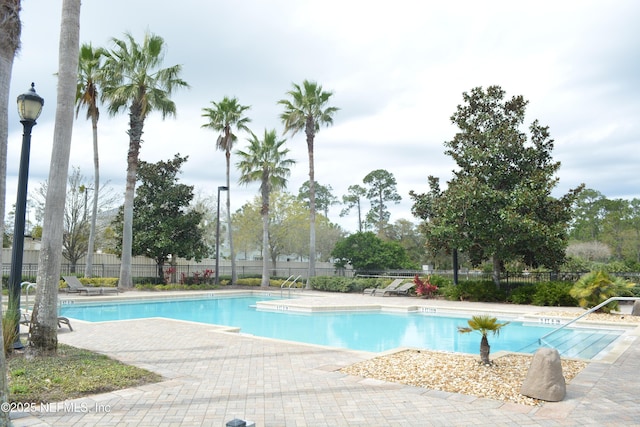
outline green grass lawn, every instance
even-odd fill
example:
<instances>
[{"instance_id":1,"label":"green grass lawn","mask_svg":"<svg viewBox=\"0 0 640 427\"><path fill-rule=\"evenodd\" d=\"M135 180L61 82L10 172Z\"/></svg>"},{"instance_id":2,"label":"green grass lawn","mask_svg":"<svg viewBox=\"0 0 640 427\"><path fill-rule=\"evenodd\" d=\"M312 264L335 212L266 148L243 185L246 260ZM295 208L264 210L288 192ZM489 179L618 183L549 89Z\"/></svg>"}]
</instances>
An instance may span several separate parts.
<instances>
[{"instance_id":1,"label":"green grass lawn","mask_svg":"<svg viewBox=\"0 0 640 427\"><path fill-rule=\"evenodd\" d=\"M161 381L161 376L143 369L121 363L106 356L86 350L59 344L57 354L52 356L29 358L22 354L15 354L9 355L7 360L9 381L9 401L27 403L46 403L62 401Z\"/></svg>"}]
</instances>

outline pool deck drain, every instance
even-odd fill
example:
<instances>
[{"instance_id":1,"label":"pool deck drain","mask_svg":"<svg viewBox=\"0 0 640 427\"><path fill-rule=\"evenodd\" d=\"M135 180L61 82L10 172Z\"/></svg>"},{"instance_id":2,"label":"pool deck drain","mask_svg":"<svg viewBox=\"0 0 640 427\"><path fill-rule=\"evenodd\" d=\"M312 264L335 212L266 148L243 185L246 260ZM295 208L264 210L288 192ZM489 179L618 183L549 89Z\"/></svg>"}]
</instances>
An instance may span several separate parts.
<instances>
[{"instance_id":1,"label":"pool deck drain","mask_svg":"<svg viewBox=\"0 0 640 427\"><path fill-rule=\"evenodd\" d=\"M100 323L73 321L74 332L60 331L59 342L100 352L127 363L146 368L163 375L165 380L159 383L102 394L53 405L46 411L12 413L13 426L133 425L138 426L221 426L235 418L253 421L258 426L405 426L527 425L532 426L614 425L640 426L640 384L636 374L640 371L640 342L638 328L625 338L625 343L609 363L593 362L568 384L564 401L533 407L349 376L338 372L339 368L373 357L372 353L343 350L229 333L210 325L164 319L143 319ZM520 316L545 311L544 307L424 300L405 297L380 297L326 294L304 291L305 305L361 307L368 304L381 304L400 307L414 306L456 309L460 311L484 311L498 315L506 311ZM140 298L150 294L142 292L127 292L114 299ZM76 301L89 301L91 297L78 297Z\"/></svg>"}]
</instances>

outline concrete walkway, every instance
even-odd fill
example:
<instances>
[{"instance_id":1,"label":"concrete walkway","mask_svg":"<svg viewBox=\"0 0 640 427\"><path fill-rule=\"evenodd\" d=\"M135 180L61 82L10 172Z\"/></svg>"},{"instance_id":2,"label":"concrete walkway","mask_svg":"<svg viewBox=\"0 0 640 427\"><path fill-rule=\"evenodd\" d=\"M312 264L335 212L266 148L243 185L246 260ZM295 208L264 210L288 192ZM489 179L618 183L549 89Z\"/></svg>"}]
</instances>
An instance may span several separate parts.
<instances>
[{"instance_id":1,"label":"concrete walkway","mask_svg":"<svg viewBox=\"0 0 640 427\"><path fill-rule=\"evenodd\" d=\"M163 319L140 320L94 323L72 320L73 332L60 331L59 342L100 352L127 363L157 372L166 379L162 382L50 405L33 411L12 414L14 426L220 426L235 418L255 422L256 426L567 426L587 425L610 426L640 426L640 342L638 329L627 335L614 363L593 362L568 384L566 400L535 407L508 403L344 375L337 369L376 356L371 353L349 351L241 335L210 325ZM307 308L343 305L355 307L385 305L393 309L404 309L415 305L477 312L482 309L494 313L528 314L545 310L537 307L422 300L404 297L374 297L358 295L305 294L311 297L293 300L289 305ZM122 299L150 294L129 292L115 298Z\"/></svg>"}]
</instances>

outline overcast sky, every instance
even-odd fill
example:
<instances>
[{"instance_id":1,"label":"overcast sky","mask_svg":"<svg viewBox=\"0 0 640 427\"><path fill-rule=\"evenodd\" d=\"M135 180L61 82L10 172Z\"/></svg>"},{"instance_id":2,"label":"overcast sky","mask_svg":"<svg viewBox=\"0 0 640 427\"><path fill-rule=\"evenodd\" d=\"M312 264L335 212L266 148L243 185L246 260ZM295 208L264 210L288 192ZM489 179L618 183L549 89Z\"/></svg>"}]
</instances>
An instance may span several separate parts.
<instances>
[{"instance_id":1,"label":"overcast sky","mask_svg":"<svg viewBox=\"0 0 640 427\"><path fill-rule=\"evenodd\" d=\"M178 117L161 120L160 114L150 114L145 123L140 159L150 162L172 159L176 153L189 156L180 179L200 192L215 195L217 187L225 183L225 153L215 150L216 133L203 127L202 109L225 96L237 97L242 105L250 105L251 130L260 136L266 128L282 132L279 101L293 84L312 79L334 94L330 103L339 108L332 127L320 129L315 141L315 176L318 183L331 186L338 199L374 169L385 169L395 176L402 202L391 207L391 221L403 218L418 222L410 213L409 191L427 192L427 175L440 176L442 183L450 178L454 163L444 152L443 142L452 139L457 129L449 121L464 93L477 86L501 85L509 97L522 94L529 102L527 124L536 119L548 126L555 141L554 158L561 162L556 197L583 183L610 198L640 198L640 1L461 1L439 2L414 1L298 0L183 0L176 2L153 0L83 0L79 41L111 48L110 38L129 32L140 42L146 30L163 37L166 43L165 66L183 64L183 78L192 88L174 94ZM22 48L13 66L11 100L28 89L32 81L45 101L44 110L33 130L29 190L33 190L48 177L55 114L56 80L61 0L23 0ZM126 114L110 118L103 106L99 126L101 178L123 194L128 143ZM70 164L91 179L93 172L91 127L82 112L74 127ZM15 203L22 128L14 108L10 109L7 193L7 210ZM294 194L308 177L308 159L304 133L286 139L296 162L287 189ZM238 172L231 170L233 211L258 194L258 187L237 187ZM357 217L339 218L340 205L330 209L329 218L354 232ZM236 148L244 147L246 137L241 134Z\"/></svg>"}]
</instances>

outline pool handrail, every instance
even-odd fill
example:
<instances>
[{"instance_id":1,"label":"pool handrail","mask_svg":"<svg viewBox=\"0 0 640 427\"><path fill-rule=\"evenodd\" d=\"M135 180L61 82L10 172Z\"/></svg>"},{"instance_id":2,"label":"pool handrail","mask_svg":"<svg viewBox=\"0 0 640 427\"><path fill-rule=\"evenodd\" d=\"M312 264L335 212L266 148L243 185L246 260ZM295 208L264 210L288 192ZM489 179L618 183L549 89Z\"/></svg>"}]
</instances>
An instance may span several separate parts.
<instances>
[{"instance_id":1,"label":"pool handrail","mask_svg":"<svg viewBox=\"0 0 640 427\"><path fill-rule=\"evenodd\" d=\"M288 295L290 298L291 291L291 287L295 285L297 281L301 278L301 275L298 275L295 279L294 275L290 275L281 285L281 298L283 295L283 290L286 284L287 285L288 282L289 284L288 287L289 290ZM289 282L293 277L294 279L290 282L290 283Z\"/></svg>"},{"instance_id":2,"label":"pool handrail","mask_svg":"<svg viewBox=\"0 0 640 427\"><path fill-rule=\"evenodd\" d=\"M25 293L25 309L28 313L29 303L29 289L37 286L36 283L28 282L29 281L25 281L20 283L21 290L26 284Z\"/></svg>"},{"instance_id":3,"label":"pool handrail","mask_svg":"<svg viewBox=\"0 0 640 427\"><path fill-rule=\"evenodd\" d=\"M538 339L539 345L542 345L544 339L555 333L576 322L589 314L594 312L613 301L636 301L640 300L640 297L612 297L594 307L593 307L584 313L555 329L549 332Z\"/></svg>"}]
</instances>

